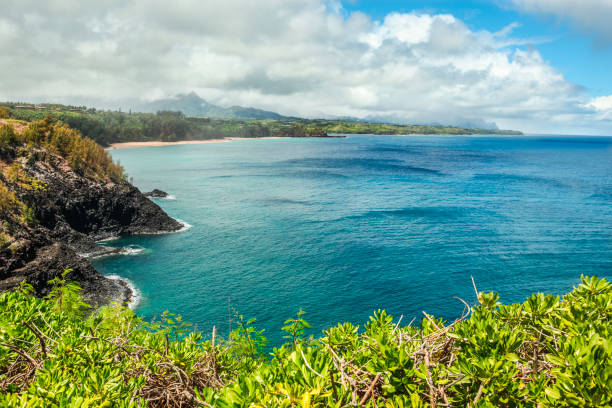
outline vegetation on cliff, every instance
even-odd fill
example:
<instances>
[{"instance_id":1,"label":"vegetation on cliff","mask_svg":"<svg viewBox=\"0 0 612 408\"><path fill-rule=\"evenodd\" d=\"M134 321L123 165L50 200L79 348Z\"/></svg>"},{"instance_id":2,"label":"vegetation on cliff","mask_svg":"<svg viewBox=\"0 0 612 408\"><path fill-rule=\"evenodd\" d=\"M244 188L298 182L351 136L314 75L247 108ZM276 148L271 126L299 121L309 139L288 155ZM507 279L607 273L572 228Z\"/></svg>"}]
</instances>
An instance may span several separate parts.
<instances>
[{"instance_id":1,"label":"vegetation on cliff","mask_svg":"<svg viewBox=\"0 0 612 408\"><path fill-rule=\"evenodd\" d=\"M85 258L120 251L97 244L98 240L114 236L177 231L182 226L126 181L125 172L100 145L50 116L29 123L12 119L0 118L0 291L13 288L24 280L31 284L39 296L47 295L49 288L48 281L60 275L67 268L73 268L72 278L82 284L84 297L95 306L117 300L122 301L128 298L130 290L118 281L104 278Z\"/></svg>"},{"instance_id":2,"label":"vegetation on cliff","mask_svg":"<svg viewBox=\"0 0 612 408\"><path fill-rule=\"evenodd\" d=\"M50 159L49 153L58 155L67 160L74 171L88 177L94 177L101 180L106 179L113 181L120 181L126 179L124 169L113 161L110 155L98 144L90 138L82 136L80 132L59 121L49 114L42 119L28 123L23 132L15 132L13 126L6 124L0 128L0 157L9 157L13 156L24 157L30 161L42 161Z\"/></svg>"},{"instance_id":3,"label":"vegetation on cliff","mask_svg":"<svg viewBox=\"0 0 612 408\"><path fill-rule=\"evenodd\" d=\"M225 339L215 332L206 339L175 316L165 313L158 322L145 323L124 307L107 306L84 318L85 307L78 295L79 287L61 278L54 280L55 288L46 300L32 297L27 286L0 296L0 405L10 407L147 407L334 407L357 406L392 408L450 406L491 407L608 406L612 403L611 376L611 329L612 285L604 279L582 277L582 283L564 297L534 293L522 304L501 305L495 293L478 293L478 306L465 306L463 316L450 324L426 314L419 328L394 319L383 311L376 311L362 329L347 322L326 330L320 338L305 335L308 327L302 312L285 324L288 342L266 355L264 334L238 315L234 323L235 330Z\"/></svg>"},{"instance_id":4,"label":"vegetation on cliff","mask_svg":"<svg viewBox=\"0 0 612 408\"><path fill-rule=\"evenodd\" d=\"M113 162L109 154L99 145L89 138L85 138L77 131L49 116L41 120L32 122L26 126L22 124L20 132L15 132L15 123L6 123L0 126L0 220L0 250L11 241L10 237L17 226L35 225L37 221L35 215L34 207L37 197L48 188L44 182L28 174L24 169L28 163L52 161L55 156L63 157L74 172L100 180L124 181L126 177L123 167ZM17 192L22 193L20 198Z\"/></svg>"},{"instance_id":5,"label":"vegetation on cliff","mask_svg":"<svg viewBox=\"0 0 612 408\"><path fill-rule=\"evenodd\" d=\"M502 134L521 134L520 132L510 131L426 125L396 125L356 121L334 120L316 120L293 118L263 119L225 119L202 117L186 117L182 112L168 111L160 111L156 113L129 113L98 110L91 108L50 104L36 106L5 103L0 105L12 118L27 121L41 120L49 114L104 146L117 142L142 141L166 141L216 139L230 137L264 137L271 136L294 137L325 137L328 133L369 134L487 134L493 133Z\"/></svg>"}]
</instances>

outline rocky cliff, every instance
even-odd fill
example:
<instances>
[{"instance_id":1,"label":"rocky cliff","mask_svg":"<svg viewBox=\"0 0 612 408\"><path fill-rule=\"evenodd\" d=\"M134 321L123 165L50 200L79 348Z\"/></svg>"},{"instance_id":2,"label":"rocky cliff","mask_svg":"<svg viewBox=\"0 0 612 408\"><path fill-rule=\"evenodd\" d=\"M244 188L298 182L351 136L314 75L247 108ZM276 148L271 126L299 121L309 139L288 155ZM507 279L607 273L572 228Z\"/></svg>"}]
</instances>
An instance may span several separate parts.
<instances>
[{"instance_id":1,"label":"rocky cliff","mask_svg":"<svg viewBox=\"0 0 612 408\"><path fill-rule=\"evenodd\" d=\"M98 244L98 240L125 235L171 232L178 230L183 226L168 215L122 177L110 177L99 171L87 171L87 163L76 166L74 156L61 155L43 143L39 146L21 144L18 136L16 141L0 151L0 214L2 221L0 225L0 291L12 288L24 280L33 285L38 295L45 295L49 289L48 281L59 275L66 269L73 269L68 278L81 284L86 299L95 306L114 301L126 302L132 294L122 281L105 278L89 263L88 258L116 251Z\"/></svg>"}]
</instances>

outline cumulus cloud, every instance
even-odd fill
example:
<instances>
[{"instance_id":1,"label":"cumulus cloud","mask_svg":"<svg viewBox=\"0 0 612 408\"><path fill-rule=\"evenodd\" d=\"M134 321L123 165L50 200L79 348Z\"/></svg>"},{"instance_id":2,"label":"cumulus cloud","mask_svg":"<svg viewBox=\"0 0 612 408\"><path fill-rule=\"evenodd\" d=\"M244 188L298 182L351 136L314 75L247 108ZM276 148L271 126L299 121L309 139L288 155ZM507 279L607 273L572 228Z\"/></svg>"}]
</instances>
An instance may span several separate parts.
<instances>
[{"instance_id":1,"label":"cumulus cloud","mask_svg":"<svg viewBox=\"0 0 612 408\"><path fill-rule=\"evenodd\" d=\"M101 0L94 3L71 0L1 0L5 5L0 21L0 99L11 100L78 102L113 107L193 91L215 104L256 106L285 114L312 117L346 116L365 117L392 117L406 122L454 124L469 121L496 122L500 127L536 131L585 131L601 113L586 98L581 89L569 82L543 59L536 49L510 37L514 24L499 32L473 31L457 18L447 14L391 13L379 22L360 12L346 13L338 1L310 0L226 0L222 2L174 0L171 5L161 0ZM605 132L610 129L597 124L594 131Z\"/></svg>"},{"instance_id":2,"label":"cumulus cloud","mask_svg":"<svg viewBox=\"0 0 612 408\"><path fill-rule=\"evenodd\" d=\"M612 45L612 0L512 0L515 5L528 12L551 15L563 20L568 20L582 29L595 35L598 41L604 44Z\"/></svg>"},{"instance_id":3,"label":"cumulus cloud","mask_svg":"<svg viewBox=\"0 0 612 408\"><path fill-rule=\"evenodd\" d=\"M586 105L588 109L589 108L594 109L597 113L598 119L603 120L608 120L612 121L612 95L608 96L603 96L594 98Z\"/></svg>"}]
</instances>

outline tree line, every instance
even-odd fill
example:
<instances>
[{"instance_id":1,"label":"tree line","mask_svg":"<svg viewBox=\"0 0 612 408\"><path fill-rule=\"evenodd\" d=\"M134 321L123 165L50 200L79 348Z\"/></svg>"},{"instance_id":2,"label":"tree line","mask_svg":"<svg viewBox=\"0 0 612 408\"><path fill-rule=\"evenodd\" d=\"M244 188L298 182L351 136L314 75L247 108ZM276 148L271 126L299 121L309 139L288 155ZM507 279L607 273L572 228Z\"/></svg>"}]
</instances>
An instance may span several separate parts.
<instances>
[{"instance_id":1,"label":"tree line","mask_svg":"<svg viewBox=\"0 0 612 408\"><path fill-rule=\"evenodd\" d=\"M294 120L233 120L196 117L187 117L180 111L159 111L155 113L136 113L116 111L106 111L59 105L25 106L6 104L0 107L0 117L4 116L28 122L41 120L50 115L59 121L79 131L85 136L104 146L119 142L142 141L166 141L219 139L233 137L254 138L276 136L290 137L327 136L324 129Z\"/></svg>"}]
</instances>

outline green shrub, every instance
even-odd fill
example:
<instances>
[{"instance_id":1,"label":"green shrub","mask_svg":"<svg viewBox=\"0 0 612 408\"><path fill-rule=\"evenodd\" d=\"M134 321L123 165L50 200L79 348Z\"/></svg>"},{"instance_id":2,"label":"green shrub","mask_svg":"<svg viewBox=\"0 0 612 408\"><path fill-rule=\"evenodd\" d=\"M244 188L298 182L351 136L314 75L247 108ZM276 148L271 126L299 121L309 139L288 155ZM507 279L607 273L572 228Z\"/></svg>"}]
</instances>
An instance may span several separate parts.
<instances>
[{"instance_id":1,"label":"green shrub","mask_svg":"<svg viewBox=\"0 0 612 408\"><path fill-rule=\"evenodd\" d=\"M19 214L22 203L18 199L14 192L7 187L1 179L0 182L0 216L5 220L11 220L15 214Z\"/></svg>"},{"instance_id":2,"label":"green shrub","mask_svg":"<svg viewBox=\"0 0 612 408\"><path fill-rule=\"evenodd\" d=\"M0 153L5 153L15 145L17 141L14 131L12 126L6 124L0 127Z\"/></svg>"},{"instance_id":3,"label":"green shrub","mask_svg":"<svg viewBox=\"0 0 612 408\"><path fill-rule=\"evenodd\" d=\"M285 323L289 341L266 356L262 352L263 334L238 315L236 328L228 339L221 339L213 329L211 338L205 340L200 333L190 332L180 317L166 313L159 322L145 323L128 309L116 305L104 307L84 318L85 305L80 299L78 286L62 277L52 281L56 286L46 300L34 298L28 286L0 295L0 405L10 407L79 407L86 406L141 407L182 406L227 407L332 407L358 406L396 408L441 406L474 407L601 407L612 404L610 320L612 309L612 285L605 279L583 277L581 284L563 298L535 293L522 304L500 305L496 294L479 294L479 305L466 308L465 315L449 325L426 314L420 327L402 326L384 311L376 311L362 329L348 322L326 330L321 338L304 337L308 325L302 312Z\"/></svg>"},{"instance_id":4,"label":"green shrub","mask_svg":"<svg viewBox=\"0 0 612 408\"><path fill-rule=\"evenodd\" d=\"M7 234L3 232L0 231L0 250L4 249L6 247L10 244L11 240L11 237Z\"/></svg>"},{"instance_id":5,"label":"green shrub","mask_svg":"<svg viewBox=\"0 0 612 408\"><path fill-rule=\"evenodd\" d=\"M28 129L19 136L19 140L28 146L29 157L37 158L40 154L37 149L43 148L66 159L74 171L83 175L100 179L110 179L114 181L125 181L127 177L122 166L113 162L109 153L101 146L89 138L84 138L77 130L70 128L67 124L62 124L51 116L47 116L42 120L29 123Z\"/></svg>"},{"instance_id":6,"label":"green shrub","mask_svg":"<svg viewBox=\"0 0 612 408\"><path fill-rule=\"evenodd\" d=\"M47 186L44 182L28 175L24 170L22 164L18 161L14 161L12 165L4 172L4 177L5 175L7 181L16 185L20 188L32 192L41 192L46 190Z\"/></svg>"},{"instance_id":7,"label":"green shrub","mask_svg":"<svg viewBox=\"0 0 612 408\"><path fill-rule=\"evenodd\" d=\"M32 226L38 225L38 221L36 217L35 211L32 207L25 205L22 206L21 215L21 220L24 224Z\"/></svg>"}]
</instances>

